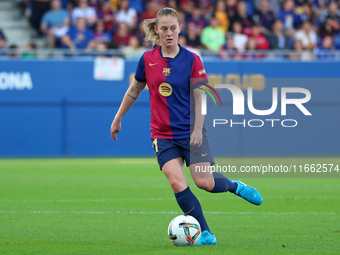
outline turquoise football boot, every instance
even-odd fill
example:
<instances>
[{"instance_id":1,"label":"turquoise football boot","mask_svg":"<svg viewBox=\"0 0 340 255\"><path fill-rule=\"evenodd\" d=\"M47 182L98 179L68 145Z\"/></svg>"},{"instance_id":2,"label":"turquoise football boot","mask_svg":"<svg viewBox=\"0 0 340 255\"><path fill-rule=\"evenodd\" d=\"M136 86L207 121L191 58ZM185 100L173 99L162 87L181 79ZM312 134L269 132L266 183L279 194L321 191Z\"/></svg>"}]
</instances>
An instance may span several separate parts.
<instances>
[{"instance_id":1,"label":"turquoise football boot","mask_svg":"<svg viewBox=\"0 0 340 255\"><path fill-rule=\"evenodd\" d=\"M199 240L196 245L212 245L217 244L217 241L215 235L211 233L207 230L204 230L201 234L201 236Z\"/></svg>"},{"instance_id":2,"label":"turquoise football boot","mask_svg":"<svg viewBox=\"0 0 340 255\"><path fill-rule=\"evenodd\" d=\"M254 188L247 185L240 181L236 180L232 181L235 182L239 185L238 186L237 189L235 193L237 195L251 203L257 205L261 205L263 198L262 198L260 193Z\"/></svg>"}]
</instances>

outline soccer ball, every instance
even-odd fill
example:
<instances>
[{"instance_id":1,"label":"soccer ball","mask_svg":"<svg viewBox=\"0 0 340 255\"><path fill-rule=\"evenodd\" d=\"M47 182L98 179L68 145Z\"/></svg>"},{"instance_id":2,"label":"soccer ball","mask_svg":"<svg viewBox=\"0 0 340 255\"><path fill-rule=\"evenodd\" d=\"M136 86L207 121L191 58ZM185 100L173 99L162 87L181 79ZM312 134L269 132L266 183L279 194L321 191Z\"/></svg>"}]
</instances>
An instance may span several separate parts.
<instances>
[{"instance_id":1,"label":"soccer ball","mask_svg":"<svg viewBox=\"0 0 340 255\"><path fill-rule=\"evenodd\" d=\"M168 235L172 243L177 246L192 246L196 244L200 238L201 234L201 228L199 223L194 217L187 215L182 215L175 217L170 223L168 229Z\"/></svg>"}]
</instances>

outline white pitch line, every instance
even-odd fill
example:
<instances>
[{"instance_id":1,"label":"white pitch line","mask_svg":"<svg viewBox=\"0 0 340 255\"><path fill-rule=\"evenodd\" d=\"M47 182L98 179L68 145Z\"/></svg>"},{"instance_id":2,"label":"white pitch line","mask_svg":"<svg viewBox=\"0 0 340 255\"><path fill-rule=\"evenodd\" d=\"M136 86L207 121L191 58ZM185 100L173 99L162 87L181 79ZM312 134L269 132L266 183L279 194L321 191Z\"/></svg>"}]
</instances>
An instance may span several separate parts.
<instances>
[{"instance_id":1,"label":"white pitch line","mask_svg":"<svg viewBox=\"0 0 340 255\"><path fill-rule=\"evenodd\" d=\"M105 202L128 201L168 201L175 200L175 198L173 197L168 197L166 198L112 198L90 199L64 199L54 200L50 199L42 200L0 200L0 203L62 203L85 202ZM265 200L269 199L292 200L307 200L316 199L321 200L325 199L340 200L340 197L330 197L326 196L314 197L310 196L306 197L288 197L280 196L278 197L264 197ZM222 196L218 197L213 197L209 198L207 197L203 198L199 198L199 200L203 200L207 199L212 200L220 200L239 199L238 197L234 196Z\"/></svg>"},{"instance_id":2,"label":"white pitch line","mask_svg":"<svg viewBox=\"0 0 340 255\"><path fill-rule=\"evenodd\" d=\"M46 200L6 200L0 201L0 203L63 203L82 202L106 202L125 201L160 201L165 200L163 201L175 200L175 198L169 198L171 197L167 198L126 198L106 199L83 199L85 200L77 199L70 199L54 200L50 199Z\"/></svg>"},{"instance_id":3,"label":"white pitch line","mask_svg":"<svg viewBox=\"0 0 340 255\"><path fill-rule=\"evenodd\" d=\"M182 214L181 212L173 211L0 211L0 214L178 214L178 215ZM222 215L339 215L339 212L204 212L205 214Z\"/></svg>"}]
</instances>

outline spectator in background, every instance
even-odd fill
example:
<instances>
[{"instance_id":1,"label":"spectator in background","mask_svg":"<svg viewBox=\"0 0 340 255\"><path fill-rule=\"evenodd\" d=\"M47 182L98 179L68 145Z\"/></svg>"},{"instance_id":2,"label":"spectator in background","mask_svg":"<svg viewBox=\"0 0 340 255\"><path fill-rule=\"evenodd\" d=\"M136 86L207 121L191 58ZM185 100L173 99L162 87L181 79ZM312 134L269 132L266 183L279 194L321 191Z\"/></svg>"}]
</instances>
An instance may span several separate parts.
<instances>
[{"instance_id":1,"label":"spectator in background","mask_svg":"<svg viewBox=\"0 0 340 255\"><path fill-rule=\"evenodd\" d=\"M228 16L226 12L226 5L224 1L222 0L218 0L216 3L214 15L217 19L219 23L219 26L225 34L228 30L229 26L229 21Z\"/></svg>"},{"instance_id":2,"label":"spectator in background","mask_svg":"<svg viewBox=\"0 0 340 255\"><path fill-rule=\"evenodd\" d=\"M89 7L92 7L95 11L97 14L101 8L101 1L99 0L87 0L89 1L88 3Z\"/></svg>"},{"instance_id":3,"label":"spectator in background","mask_svg":"<svg viewBox=\"0 0 340 255\"><path fill-rule=\"evenodd\" d=\"M303 47L301 40L295 40L294 43L294 48L295 52L290 54L290 59L297 59L295 60L301 59L301 52L304 50Z\"/></svg>"},{"instance_id":4,"label":"spectator in background","mask_svg":"<svg viewBox=\"0 0 340 255\"><path fill-rule=\"evenodd\" d=\"M106 43L102 42L98 43L97 42L95 49L96 50L99 52L105 52L108 48Z\"/></svg>"},{"instance_id":5,"label":"spectator in background","mask_svg":"<svg viewBox=\"0 0 340 255\"><path fill-rule=\"evenodd\" d=\"M4 34L0 28L0 49L4 47L6 45L7 41L7 40Z\"/></svg>"},{"instance_id":6,"label":"spectator in background","mask_svg":"<svg viewBox=\"0 0 340 255\"><path fill-rule=\"evenodd\" d=\"M105 30L108 31L112 31L114 26L115 20L115 18L111 9L111 5L110 2L103 2L100 11L98 11L98 19L100 19L104 21L105 26Z\"/></svg>"},{"instance_id":7,"label":"spectator in background","mask_svg":"<svg viewBox=\"0 0 340 255\"><path fill-rule=\"evenodd\" d=\"M131 8L129 8L129 1L127 0L122 0L120 4L120 7L116 16L116 21L120 23L123 22L125 22L129 27L131 29L135 28L137 24L137 13L135 9Z\"/></svg>"},{"instance_id":8,"label":"spectator in background","mask_svg":"<svg viewBox=\"0 0 340 255\"><path fill-rule=\"evenodd\" d=\"M284 1L280 0L269 0L269 9L273 12L276 17L281 9L281 3ZM262 0L254 0L255 7L257 10L261 9L261 6ZM313 1L315 0L311 0Z\"/></svg>"},{"instance_id":9,"label":"spectator in background","mask_svg":"<svg viewBox=\"0 0 340 255\"><path fill-rule=\"evenodd\" d=\"M46 12L50 10L51 4L51 0L32 0L30 1L31 9L31 15L29 20L33 28L35 29L39 36L41 36L43 35L40 29L41 20L43 16Z\"/></svg>"},{"instance_id":10,"label":"spectator in background","mask_svg":"<svg viewBox=\"0 0 340 255\"><path fill-rule=\"evenodd\" d=\"M303 45L301 40L297 39L294 41L294 50L299 51L303 51L304 49Z\"/></svg>"},{"instance_id":11,"label":"spectator in background","mask_svg":"<svg viewBox=\"0 0 340 255\"><path fill-rule=\"evenodd\" d=\"M201 31L207 26L207 22L203 16L200 8L199 7L195 7L192 11L192 12L190 16L187 20L188 23L192 22L196 24L197 28ZM181 22L180 24L182 24Z\"/></svg>"},{"instance_id":12,"label":"spectator in background","mask_svg":"<svg viewBox=\"0 0 340 255\"><path fill-rule=\"evenodd\" d=\"M301 28L297 33L296 31L295 38L297 40L301 40L303 47L308 50L314 49L317 43L317 36L316 32L312 29L311 23L308 21L304 21Z\"/></svg>"},{"instance_id":13,"label":"spectator in background","mask_svg":"<svg viewBox=\"0 0 340 255\"><path fill-rule=\"evenodd\" d=\"M260 22L265 29L269 31L271 31L275 19L275 15L274 14L269 8L269 4L268 0L262 0L260 6L261 7L257 10L256 11L254 17L253 16L254 21L259 22Z\"/></svg>"},{"instance_id":14,"label":"spectator in background","mask_svg":"<svg viewBox=\"0 0 340 255\"><path fill-rule=\"evenodd\" d=\"M270 49L269 41L268 40L261 32L261 28L259 24L255 23L252 28L252 32L251 37L253 37L255 39L256 43L256 49L259 50L266 50Z\"/></svg>"},{"instance_id":15,"label":"spectator in background","mask_svg":"<svg viewBox=\"0 0 340 255\"><path fill-rule=\"evenodd\" d=\"M301 22L308 20L310 21L312 25L315 25L316 23L316 18L311 6L308 2L304 2L302 5L302 11L304 11L300 14L300 18Z\"/></svg>"},{"instance_id":16,"label":"spectator in background","mask_svg":"<svg viewBox=\"0 0 340 255\"><path fill-rule=\"evenodd\" d=\"M322 44L322 45L316 48L314 52L314 53L318 59L334 59L335 56L333 50L335 50L335 48L333 44L333 39L331 36L327 36L323 39Z\"/></svg>"},{"instance_id":17,"label":"spectator in background","mask_svg":"<svg viewBox=\"0 0 340 255\"><path fill-rule=\"evenodd\" d=\"M241 23L242 27L242 32L247 35L249 35L251 32L251 28L253 21L252 17L247 14L246 3L244 2L240 2L238 3L237 12L231 21L231 27L235 21Z\"/></svg>"},{"instance_id":18,"label":"spectator in background","mask_svg":"<svg viewBox=\"0 0 340 255\"><path fill-rule=\"evenodd\" d=\"M198 7L202 9L202 11L206 10L208 12L212 10L212 6L213 5L210 3L214 1L206 0L196 0L196 5L197 3ZM205 12L204 14L206 14Z\"/></svg>"},{"instance_id":19,"label":"spectator in background","mask_svg":"<svg viewBox=\"0 0 340 255\"><path fill-rule=\"evenodd\" d=\"M10 50L9 57L12 58L18 58L19 56L19 48L16 44L12 44L7 48Z\"/></svg>"},{"instance_id":20,"label":"spectator in background","mask_svg":"<svg viewBox=\"0 0 340 255\"><path fill-rule=\"evenodd\" d=\"M112 37L110 32L105 31L105 24L103 20L97 20L96 24L95 25L93 33L94 41L96 44L100 43L104 43L108 44L111 41Z\"/></svg>"},{"instance_id":21,"label":"spectator in background","mask_svg":"<svg viewBox=\"0 0 340 255\"><path fill-rule=\"evenodd\" d=\"M118 24L118 28L117 32L113 35L113 39L116 44L117 44L119 48L121 48L125 46L128 46L129 44L130 39L132 35L129 30L129 28L125 22L122 22Z\"/></svg>"},{"instance_id":22,"label":"spectator in background","mask_svg":"<svg viewBox=\"0 0 340 255\"><path fill-rule=\"evenodd\" d=\"M145 39L142 43L142 47L145 49L150 50L152 49L152 42L150 41L145 41Z\"/></svg>"},{"instance_id":23,"label":"spectator in background","mask_svg":"<svg viewBox=\"0 0 340 255\"><path fill-rule=\"evenodd\" d=\"M179 36L178 39L178 44L182 46L183 47L187 48L188 45L187 44L186 37L184 36Z\"/></svg>"},{"instance_id":24,"label":"spectator in background","mask_svg":"<svg viewBox=\"0 0 340 255\"><path fill-rule=\"evenodd\" d=\"M179 36L178 39L178 44L184 47L190 51L195 53L196 54L201 58L201 56L200 51L196 48L194 48L187 44L187 41L185 36Z\"/></svg>"},{"instance_id":25,"label":"spectator in background","mask_svg":"<svg viewBox=\"0 0 340 255\"><path fill-rule=\"evenodd\" d=\"M229 20L231 21L232 19L235 15L237 11L237 0L226 0L226 10ZM231 27L231 24L230 25Z\"/></svg>"},{"instance_id":26,"label":"spectator in background","mask_svg":"<svg viewBox=\"0 0 340 255\"><path fill-rule=\"evenodd\" d=\"M141 56L145 51L145 49L141 47L141 46L140 42L136 36L131 36L129 40L129 42L127 46L122 48L122 50L124 54L127 58L136 57L140 58Z\"/></svg>"},{"instance_id":27,"label":"spectator in background","mask_svg":"<svg viewBox=\"0 0 340 255\"><path fill-rule=\"evenodd\" d=\"M110 55L106 53L106 52L108 48L107 44L106 44L102 42L100 43L96 43L95 49L95 53L98 53L94 55L97 57L101 57L105 58L106 57L110 57Z\"/></svg>"},{"instance_id":28,"label":"spectator in background","mask_svg":"<svg viewBox=\"0 0 340 255\"><path fill-rule=\"evenodd\" d=\"M93 49L96 45L94 41L93 34L91 30L87 28L86 23L86 19L81 17L77 19L75 27L71 27L67 34L65 35L61 38L62 44L62 48L77 49Z\"/></svg>"},{"instance_id":29,"label":"spectator in background","mask_svg":"<svg viewBox=\"0 0 340 255\"><path fill-rule=\"evenodd\" d=\"M186 17L184 12L180 10L178 13L179 15L179 20L180 22L178 23L182 25L182 29L179 35L185 35L186 33L186 26L187 28L186 21Z\"/></svg>"},{"instance_id":30,"label":"spectator in background","mask_svg":"<svg viewBox=\"0 0 340 255\"><path fill-rule=\"evenodd\" d=\"M179 9L177 3L177 1L175 0L170 0L168 1L167 2L167 7L172 8L178 11Z\"/></svg>"},{"instance_id":31,"label":"spectator in background","mask_svg":"<svg viewBox=\"0 0 340 255\"><path fill-rule=\"evenodd\" d=\"M243 54L243 58L246 59L256 59L257 54L256 53L256 47L257 49L256 41L253 37L249 37L246 45L246 52L247 53Z\"/></svg>"},{"instance_id":32,"label":"spectator in background","mask_svg":"<svg viewBox=\"0 0 340 255\"><path fill-rule=\"evenodd\" d=\"M301 24L300 18L298 14L295 11L295 5L293 0L285 0L285 2L283 4L283 9L279 12L278 17L283 23L285 31L286 29L291 37L293 35L293 31L298 28Z\"/></svg>"},{"instance_id":33,"label":"spectator in background","mask_svg":"<svg viewBox=\"0 0 340 255\"><path fill-rule=\"evenodd\" d=\"M35 59L37 56L37 52L38 48L36 44L34 43L28 43L27 45L26 43L25 50L22 54L22 58L25 59Z\"/></svg>"},{"instance_id":34,"label":"spectator in background","mask_svg":"<svg viewBox=\"0 0 340 255\"><path fill-rule=\"evenodd\" d=\"M79 0L79 7L74 8L74 9L72 12L72 18L73 24L76 24L78 18L85 18L86 23L88 26L92 26L95 23L96 19L96 13L94 8L88 6L88 1L86 0Z\"/></svg>"},{"instance_id":35,"label":"spectator in background","mask_svg":"<svg viewBox=\"0 0 340 255\"><path fill-rule=\"evenodd\" d=\"M235 48L236 48L240 51L244 51L245 50L248 39L248 36L244 34L242 34L242 27L241 23L236 21L236 22L233 23L233 40Z\"/></svg>"},{"instance_id":36,"label":"spectator in background","mask_svg":"<svg viewBox=\"0 0 340 255\"><path fill-rule=\"evenodd\" d=\"M201 39L200 34L199 36L199 31L195 23L194 22L190 22L188 25L186 37L186 44L191 47L194 48L200 49L202 48Z\"/></svg>"},{"instance_id":37,"label":"spectator in background","mask_svg":"<svg viewBox=\"0 0 340 255\"><path fill-rule=\"evenodd\" d=\"M160 10L166 7L166 4L167 0L154 0L156 3L159 9ZM149 1L151 0L146 0Z\"/></svg>"},{"instance_id":38,"label":"spectator in background","mask_svg":"<svg viewBox=\"0 0 340 255\"><path fill-rule=\"evenodd\" d=\"M235 51L237 51L237 49L234 44L234 38L232 36L228 35L226 37L226 43L223 47L224 50Z\"/></svg>"},{"instance_id":39,"label":"spectator in background","mask_svg":"<svg viewBox=\"0 0 340 255\"><path fill-rule=\"evenodd\" d=\"M283 24L281 20L278 19L274 22L273 27L273 32L269 39L270 43L271 49L280 50L284 50L289 49L289 38L283 34Z\"/></svg>"},{"instance_id":40,"label":"spectator in background","mask_svg":"<svg viewBox=\"0 0 340 255\"><path fill-rule=\"evenodd\" d=\"M72 14L73 9L78 6L78 4L79 0L61 0L63 4L62 5L69 13L70 14ZM66 6L66 9L64 6L65 1L67 1L68 2ZM71 22L72 22L72 18L71 20L72 17L70 17Z\"/></svg>"},{"instance_id":41,"label":"spectator in background","mask_svg":"<svg viewBox=\"0 0 340 255\"><path fill-rule=\"evenodd\" d=\"M155 18L159 9L160 9L155 1L156 0L152 0L146 4L146 11L141 14L141 20L147 19L151 19Z\"/></svg>"},{"instance_id":42,"label":"spectator in background","mask_svg":"<svg viewBox=\"0 0 340 255\"><path fill-rule=\"evenodd\" d=\"M238 51L234 44L234 39L232 36L228 35L227 35L226 39L226 43L223 47L223 51L220 52L220 57L223 59L241 59L242 57L242 56Z\"/></svg>"},{"instance_id":43,"label":"spectator in background","mask_svg":"<svg viewBox=\"0 0 340 255\"><path fill-rule=\"evenodd\" d=\"M310 52L306 52L304 46L303 48L303 44L301 40L295 40L294 44L294 48L295 52L290 54L290 58L292 59L301 60L310 60L314 57L313 56Z\"/></svg>"},{"instance_id":44,"label":"spectator in background","mask_svg":"<svg viewBox=\"0 0 340 255\"><path fill-rule=\"evenodd\" d=\"M320 35L323 37L328 35L330 36L334 36L340 29L340 12L338 9L338 3L336 2L330 2L328 6L328 11L324 13L322 17L320 19L321 23L322 23L320 27Z\"/></svg>"},{"instance_id":45,"label":"spectator in background","mask_svg":"<svg viewBox=\"0 0 340 255\"><path fill-rule=\"evenodd\" d=\"M51 10L44 14L40 28L43 33L47 35L47 44L48 48L54 48L56 40L58 40L67 33L67 32L69 28L69 19L67 11L61 9L61 4L60 0L52 0L51 5Z\"/></svg>"},{"instance_id":46,"label":"spectator in background","mask_svg":"<svg viewBox=\"0 0 340 255\"><path fill-rule=\"evenodd\" d=\"M137 31L133 34L138 38L139 42L143 42L145 39L145 35L143 25L143 21L141 21L138 25Z\"/></svg>"},{"instance_id":47,"label":"spectator in background","mask_svg":"<svg viewBox=\"0 0 340 255\"><path fill-rule=\"evenodd\" d=\"M109 0L109 1L111 5L111 10L115 12L117 11L121 0Z\"/></svg>"},{"instance_id":48,"label":"spectator in background","mask_svg":"<svg viewBox=\"0 0 340 255\"><path fill-rule=\"evenodd\" d=\"M180 2L179 4L181 9L186 13L190 13L193 9L195 7L194 5L194 1L190 0L181 0L178 2Z\"/></svg>"},{"instance_id":49,"label":"spectator in background","mask_svg":"<svg viewBox=\"0 0 340 255\"><path fill-rule=\"evenodd\" d=\"M219 51L221 47L225 42L225 39L223 31L218 27L218 21L215 16L210 19L210 26L205 27L202 32L201 39L202 44L206 46L208 50L209 49L213 51Z\"/></svg>"}]
</instances>

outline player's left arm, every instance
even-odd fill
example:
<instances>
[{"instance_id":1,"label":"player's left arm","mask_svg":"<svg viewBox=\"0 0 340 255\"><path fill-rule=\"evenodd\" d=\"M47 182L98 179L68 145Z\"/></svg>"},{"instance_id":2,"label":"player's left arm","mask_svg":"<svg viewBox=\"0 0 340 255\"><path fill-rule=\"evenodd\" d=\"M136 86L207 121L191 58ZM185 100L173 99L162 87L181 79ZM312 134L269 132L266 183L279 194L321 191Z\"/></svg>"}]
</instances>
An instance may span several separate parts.
<instances>
[{"instance_id":1,"label":"player's left arm","mask_svg":"<svg viewBox=\"0 0 340 255\"><path fill-rule=\"evenodd\" d=\"M193 90L193 91L195 106L195 118L194 129L191 135L190 141L190 145L200 147L202 143L203 137L202 133L204 121L205 116L201 114L202 112L202 94L204 94L204 91L198 88L197 88Z\"/></svg>"}]
</instances>

